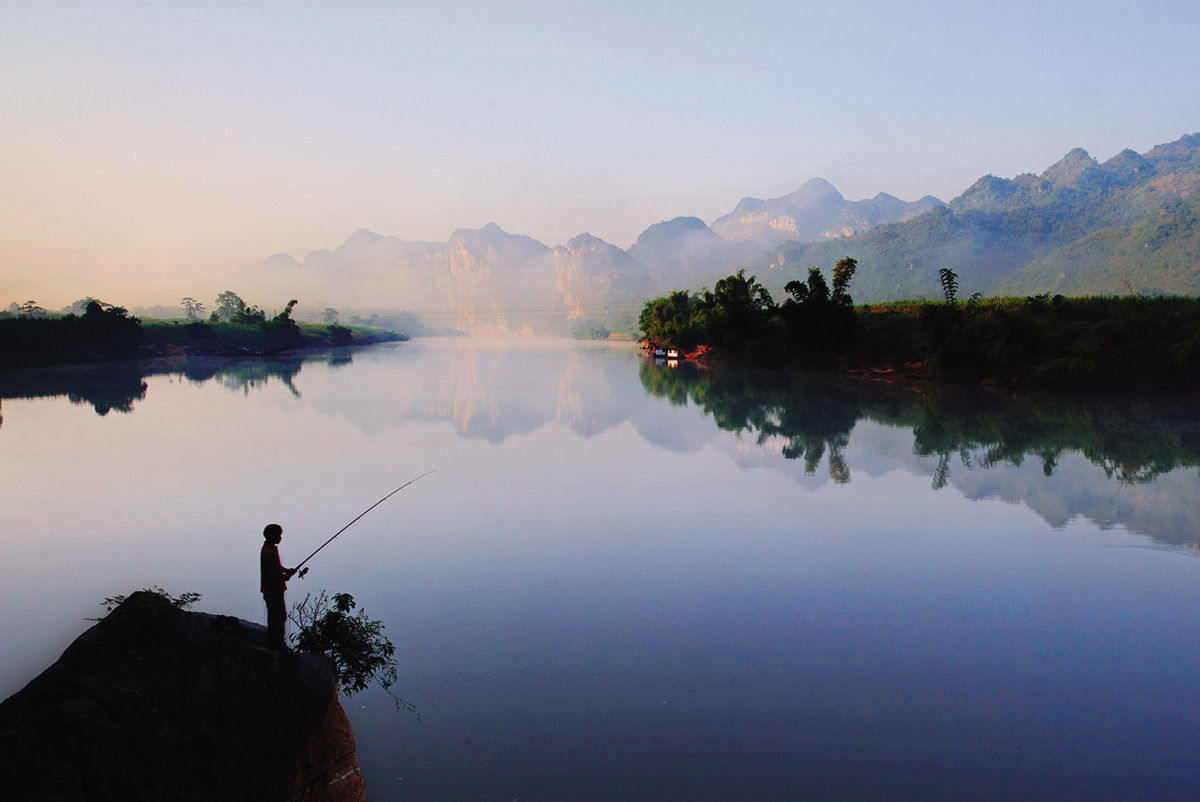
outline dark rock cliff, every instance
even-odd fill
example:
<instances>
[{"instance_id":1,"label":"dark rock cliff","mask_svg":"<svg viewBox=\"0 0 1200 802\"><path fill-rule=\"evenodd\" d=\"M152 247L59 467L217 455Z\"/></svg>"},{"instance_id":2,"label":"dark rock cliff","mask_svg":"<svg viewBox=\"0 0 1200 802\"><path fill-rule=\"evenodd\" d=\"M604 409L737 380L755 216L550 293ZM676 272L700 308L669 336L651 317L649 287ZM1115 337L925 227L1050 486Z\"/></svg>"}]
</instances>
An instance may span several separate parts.
<instances>
[{"instance_id":1,"label":"dark rock cliff","mask_svg":"<svg viewBox=\"0 0 1200 802\"><path fill-rule=\"evenodd\" d=\"M265 648L266 628L231 617L181 611L153 593L136 593L71 644L56 663L0 705L0 796L7 800L362 800L366 796L355 753L353 733L339 701L332 663L319 656L273 652Z\"/></svg>"}]
</instances>

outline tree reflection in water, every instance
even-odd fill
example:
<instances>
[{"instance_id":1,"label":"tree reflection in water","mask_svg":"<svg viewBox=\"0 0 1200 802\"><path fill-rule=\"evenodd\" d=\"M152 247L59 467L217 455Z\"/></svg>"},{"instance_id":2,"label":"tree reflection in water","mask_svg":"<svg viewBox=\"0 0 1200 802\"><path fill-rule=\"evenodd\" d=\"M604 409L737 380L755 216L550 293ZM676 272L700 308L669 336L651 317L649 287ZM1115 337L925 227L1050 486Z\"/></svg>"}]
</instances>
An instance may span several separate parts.
<instances>
[{"instance_id":1,"label":"tree reflection in water","mask_svg":"<svg viewBox=\"0 0 1200 802\"><path fill-rule=\"evenodd\" d=\"M1082 514L1101 526L1122 525L1168 543L1193 543L1200 528L1200 485L1193 469L1200 464L1200 412L1180 401L1001 393L963 387L925 386L918 389L765 371L702 369L686 362L674 369L606 351L562 352L555 349L501 348L454 342L435 346L402 366L421 378L396 385L397 366L385 360L350 361L343 351L270 359L190 358L0 372L0 399L57 397L92 406L99 415L131 411L151 394L151 375L213 385L249 396L279 381L299 401L304 383L298 375L307 361L334 369L363 370L333 382L312 381L322 413L341 415L372 432L401 420L449 420L460 438L484 437L495 444L556 421L586 439L630 420L641 436L656 445L687 452L721 429L760 445L755 451L813 474L826 470L833 483L849 483L852 474L902 469L929 476L935 488L954 486L972 498L994 498L1027 504L1057 527ZM657 417L663 399L674 405L695 405L698 415ZM869 424L912 433L875 442ZM994 466L1028 466L1025 470L989 471Z\"/></svg>"},{"instance_id":2,"label":"tree reflection in water","mask_svg":"<svg viewBox=\"0 0 1200 802\"><path fill-rule=\"evenodd\" d=\"M155 376L178 377L198 384L213 381L230 390L249 394L251 390L260 390L278 380L298 399L302 395L293 381L306 361L319 360L337 369L352 362L351 356L341 351L333 354L236 359L209 357L131 361L58 367L33 370L7 371L0 379L0 399L30 399L66 396L72 404L90 404L101 417L112 411L131 412L135 403L146 398L147 378Z\"/></svg>"},{"instance_id":3,"label":"tree reflection in water","mask_svg":"<svg viewBox=\"0 0 1200 802\"><path fill-rule=\"evenodd\" d=\"M75 366L68 366L31 370L7 371L0 378L0 400L48 398L66 396L72 404L90 404L101 417L112 411L131 412L135 402L144 399L147 391L146 372L138 362L116 362Z\"/></svg>"},{"instance_id":4,"label":"tree reflection in water","mask_svg":"<svg viewBox=\"0 0 1200 802\"><path fill-rule=\"evenodd\" d=\"M811 475L828 451L830 477L839 484L850 480L844 453L851 431L860 418L913 430L915 454L939 458L932 482L935 488L946 486L955 454L965 468L988 468L1004 463L1020 466L1028 459L1040 460L1044 474L1051 477L1063 453L1078 452L1112 479L1128 484L1145 483L1171 470L1200 466L1200 413L1183 401L1028 394L1007 395L978 388L940 385L910 389L874 382L861 382L772 371L700 368L688 362L672 367L643 361L639 377L646 392L680 406L690 400L726 431L756 435L759 444L781 437L784 458L802 460Z\"/></svg>"}]
</instances>

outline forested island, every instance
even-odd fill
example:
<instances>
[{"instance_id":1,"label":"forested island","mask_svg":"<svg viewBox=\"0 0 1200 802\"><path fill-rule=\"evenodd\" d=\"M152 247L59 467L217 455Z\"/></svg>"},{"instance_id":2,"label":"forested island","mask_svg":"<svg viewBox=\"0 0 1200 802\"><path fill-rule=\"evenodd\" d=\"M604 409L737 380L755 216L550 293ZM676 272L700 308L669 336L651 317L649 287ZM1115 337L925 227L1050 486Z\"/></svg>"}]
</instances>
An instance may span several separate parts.
<instances>
[{"instance_id":1,"label":"forested island","mask_svg":"<svg viewBox=\"0 0 1200 802\"><path fill-rule=\"evenodd\" d=\"M818 267L811 268L806 281L792 280L785 287L788 297L778 304L764 286L742 270L695 294L680 290L646 303L638 322L648 342L694 354L707 353L720 360L869 375L1052 388L1127 391L1170 389L1195 390L1200 377L1200 299L1185 297L1107 296L1071 297L1045 294L1025 297L981 298L978 293L960 301L957 275L950 268L939 271L943 301L905 301L855 306L848 290L858 263L848 256L835 265L830 283Z\"/></svg>"},{"instance_id":2,"label":"forested island","mask_svg":"<svg viewBox=\"0 0 1200 802\"><path fill-rule=\"evenodd\" d=\"M290 300L282 311L270 316L258 305L249 305L232 291L226 291L217 297L217 307L206 319L201 316L203 305L190 298L183 299L184 319L142 319L129 313L126 308L90 298L75 303L77 310L54 315L31 301L0 315L0 369L82 363L159 356L200 355L231 356L263 356L299 349L362 345L407 339L406 335L374 327L340 325L335 318L321 324L296 321L292 316L298 300Z\"/></svg>"}]
</instances>

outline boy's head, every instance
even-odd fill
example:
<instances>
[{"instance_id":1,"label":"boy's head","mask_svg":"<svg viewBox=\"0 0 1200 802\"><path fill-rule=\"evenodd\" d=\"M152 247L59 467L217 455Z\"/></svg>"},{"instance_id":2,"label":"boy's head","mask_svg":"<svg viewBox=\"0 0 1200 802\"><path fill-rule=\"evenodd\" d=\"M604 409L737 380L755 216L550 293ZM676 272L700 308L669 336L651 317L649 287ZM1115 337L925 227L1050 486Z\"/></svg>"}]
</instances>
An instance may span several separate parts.
<instances>
[{"instance_id":1,"label":"boy's head","mask_svg":"<svg viewBox=\"0 0 1200 802\"><path fill-rule=\"evenodd\" d=\"M280 543L282 536L283 529L279 524L271 523L266 526L263 531L264 539L268 542L276 545Z\"/></svg>"}]
</instances>

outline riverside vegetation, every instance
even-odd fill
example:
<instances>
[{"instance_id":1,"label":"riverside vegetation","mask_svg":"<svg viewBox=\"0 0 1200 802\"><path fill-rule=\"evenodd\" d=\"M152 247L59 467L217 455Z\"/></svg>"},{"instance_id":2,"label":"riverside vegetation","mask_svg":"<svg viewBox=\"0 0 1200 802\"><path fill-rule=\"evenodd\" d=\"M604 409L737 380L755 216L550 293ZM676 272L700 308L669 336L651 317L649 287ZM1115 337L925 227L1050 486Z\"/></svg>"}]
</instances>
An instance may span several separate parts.
<instances>
[{"instance_id":1,"label":"riverside vegetation","mask_svg":"<svg viewBox=\"0 0 1200 802\"><path fill-rule=\"evenodd\" d=\"M239 355L266 355L294 349L357 345L408 339L405 335L366 326L342 326L334 319L322 324L296 322L291 315L298 302L291 299L281 312L269 317L259 306L246 304L235 292L226 291L217 296L217 307L206 320L201 318L204 306L190 297L181 301L186 317L181 320L141 319L128 313L128 309L91 298L81 300L59 314L52 314L31 300L0 314L0 368L10 368L93 362L172 354Z\"/></svg>"},{"instance_id":2,"label":"riverside vegetation","mask_svg":"<svg viewBox=\"0 0 1200 802\"><path fill-rule=\"evenodd\" d=\"M772 362L805 369L898 372L941 380L1100 390L1195 389L1200 377L1200 299L1180 297L1100 296L1070 298L1045 294L1020 298L958 298L958 276L950 269L939 270L943 301L902 301L854 307L848 289L858 265L849 256L836 263L830 284L818 267L811 268L806 281L793 280L784 287L789 297L778 305L764 286L741 270L717 282L713 290L677 291L646 303L638 323L647 340L691 352L708 345L720 358L740 362Z\"/></svg>"}]
</instances>

